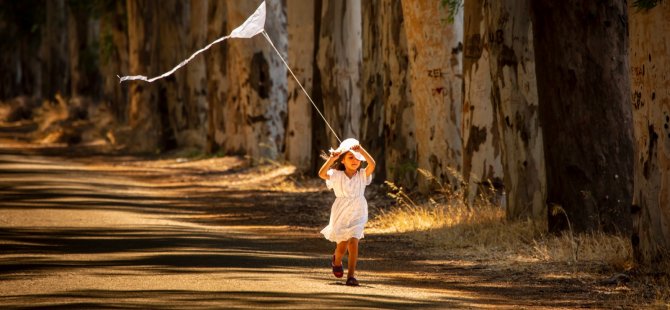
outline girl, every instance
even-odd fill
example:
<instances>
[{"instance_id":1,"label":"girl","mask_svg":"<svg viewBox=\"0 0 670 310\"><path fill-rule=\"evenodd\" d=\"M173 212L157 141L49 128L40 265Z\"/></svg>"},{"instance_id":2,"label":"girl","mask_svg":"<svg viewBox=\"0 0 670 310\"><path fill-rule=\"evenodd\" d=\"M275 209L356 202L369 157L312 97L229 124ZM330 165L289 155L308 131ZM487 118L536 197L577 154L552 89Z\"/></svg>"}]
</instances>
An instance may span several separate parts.
<instances>
[{"instance_id":1,"label":"girl","mask_svg":"<svg viewBox=\"0 0 670 310\"><path fill-rule=\"evenodd\" d=\"M331 263L333 273L338 279L343 276L342 260L345 253L349 251L347 279L346 286L359 286L358 282L354 276L358 255L358 240L364 237L363 230L368 218L368 206L364 194L365 187L370 184L375 166L375 161L359 143L356 139L349 138L343 141L336 150L330 150L330 156L319 172L319 177L325 180L328 188L334 190L336 198L331 210L329 225L321 231L325 238L337 244ZM361 166L361 161L367 161L367 167L363 170Z\"/></svg>"}]
</instances>

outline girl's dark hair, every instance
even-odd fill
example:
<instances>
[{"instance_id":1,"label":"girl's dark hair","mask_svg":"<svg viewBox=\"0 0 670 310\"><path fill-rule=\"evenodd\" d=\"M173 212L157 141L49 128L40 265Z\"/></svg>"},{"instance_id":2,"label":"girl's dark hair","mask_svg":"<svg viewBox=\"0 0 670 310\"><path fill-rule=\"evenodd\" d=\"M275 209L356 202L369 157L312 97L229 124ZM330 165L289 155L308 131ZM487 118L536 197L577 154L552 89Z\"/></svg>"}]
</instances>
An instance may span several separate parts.
<instances>
[{"instance_id":1,"label":"girl's dark hair","mask_svg":"<svg viewBox=\"0 0 670 310\"><path fill-rule=\"evenodd\" d=\"M334 169L342 171L346 171L346 168L342 161L348 152L348 151L339 155L337 159L329 169ZM320 156L325 160L328 160L329 157L326 152L322 151Z\"/></svg>"},{"instance_id":2,"label":"girl's dark hair","mask_svg":"<svg viewBox=\"0 0 670 310\"><path fill-rule=\"evenodd\" d=\"M340 154L336 161L334 163L329 169L333 169L333 168L337 170L344 171L346 170L344 165L342 161L347 152L343 152L345 153ZM330 157L325 151L321 151L320 157L325 160L327 161Z\"/></svg>"}]
</instances>

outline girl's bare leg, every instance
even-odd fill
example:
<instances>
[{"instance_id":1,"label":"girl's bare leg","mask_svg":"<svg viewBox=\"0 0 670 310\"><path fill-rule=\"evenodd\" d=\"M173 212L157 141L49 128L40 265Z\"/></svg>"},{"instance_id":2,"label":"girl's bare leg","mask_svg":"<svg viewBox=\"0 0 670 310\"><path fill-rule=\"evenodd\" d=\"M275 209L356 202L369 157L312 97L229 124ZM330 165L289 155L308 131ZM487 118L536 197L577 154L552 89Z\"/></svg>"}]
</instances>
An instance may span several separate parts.
<instances>
[{"instance_id":1,"label":"girl's bare leg","mask_svg":"<svg viewBox=\"0 0 670 310\"><path fill-rule=\"evenodd\" d=\"M356 238L352 238L348 240L348 253L349 251L348 262L347 277L349 278L354 277L357 262L358 256L358 246L359 240Z\"/></svg>"},{"instance_id":2,"label":"girl's bare leg","mask_svg":"<svg viewBox=\"0 0 670 310\"><path fill-rule=\"evenodd\" d=\"M341 266L343 257L345 254L347 250L347 246L349 242L350 241L343 241L338 243L337 242L337 246L335 250L334 257L335 255L334 264L336 266Z\"/></svg>"}]
</instances>

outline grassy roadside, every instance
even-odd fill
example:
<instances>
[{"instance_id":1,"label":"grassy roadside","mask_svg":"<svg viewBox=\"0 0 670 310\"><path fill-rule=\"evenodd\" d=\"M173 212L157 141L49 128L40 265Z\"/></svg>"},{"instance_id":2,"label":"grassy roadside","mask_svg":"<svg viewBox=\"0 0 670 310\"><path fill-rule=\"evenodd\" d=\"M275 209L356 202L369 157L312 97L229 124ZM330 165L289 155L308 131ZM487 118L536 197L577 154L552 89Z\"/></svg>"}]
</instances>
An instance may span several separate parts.
<instances>
[{"instance_id":1,"label":"grassy roadside","mask_svg":"<svg viewBox=\"0 0 670 310\"><path fill-rule=\"evenodd\" d=\"M640 270L635 264L630 242L627 238L600 233L582 234L564 233L560 235L550 234L546 232L547 223L542 221L507 221L504 209L488 197L481 197L470 207L466 202L462 190L453 191L445 190L445 186L438 186L439 190L424 203L415 203L408 194L394 184L387 182L389 195L397 201L390 209L376 210L369 223L366 233L392 236L398 234L409 236L423 254L431 257L442 258L447 257L459 260L481 262L489 268L511 274L522 273L532 274L532 278L577 280L592 291L608 296L606 305L617 307L636 307L641 306L666 309L670 307L670 282L667 275L650 274Z\"/></svg>"}]
</instances>

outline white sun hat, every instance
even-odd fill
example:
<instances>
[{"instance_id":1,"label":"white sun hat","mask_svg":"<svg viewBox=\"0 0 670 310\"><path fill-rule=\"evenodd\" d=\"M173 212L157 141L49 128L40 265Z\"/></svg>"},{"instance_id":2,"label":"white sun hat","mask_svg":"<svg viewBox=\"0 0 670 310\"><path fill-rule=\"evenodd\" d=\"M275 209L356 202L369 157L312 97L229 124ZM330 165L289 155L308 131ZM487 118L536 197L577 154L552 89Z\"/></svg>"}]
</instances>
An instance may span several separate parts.
<instances>
[{"instance_id":1,"label":"white sun hat","mask_svg":"<svg viewBox=\"0 0 670 310\"><path fill-rule=\"evenodd\" d=\"M330 151L331 153L336 152L342 154L348 151L352 153L355 157L356 158L361 161L366 161L364 156L359 152L350 149L354 146L359 145L360 145L359 141L353 138L348 138L341 142L341 143L338 148L334 150L331 147Z\"/></svg>"}]
</instances>

